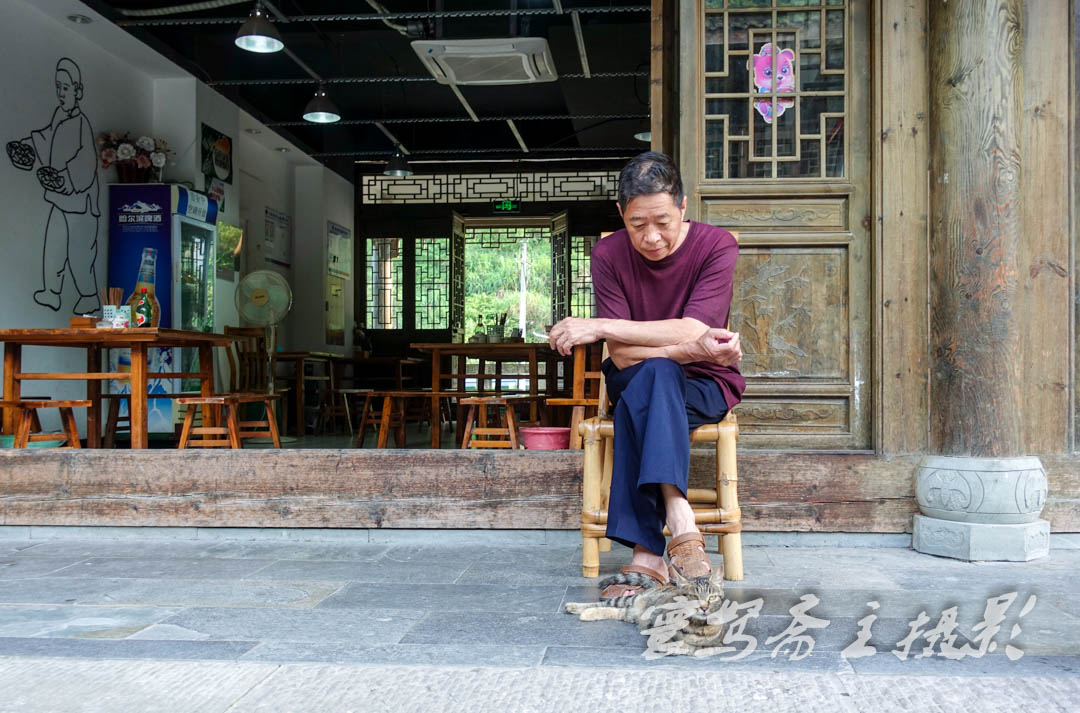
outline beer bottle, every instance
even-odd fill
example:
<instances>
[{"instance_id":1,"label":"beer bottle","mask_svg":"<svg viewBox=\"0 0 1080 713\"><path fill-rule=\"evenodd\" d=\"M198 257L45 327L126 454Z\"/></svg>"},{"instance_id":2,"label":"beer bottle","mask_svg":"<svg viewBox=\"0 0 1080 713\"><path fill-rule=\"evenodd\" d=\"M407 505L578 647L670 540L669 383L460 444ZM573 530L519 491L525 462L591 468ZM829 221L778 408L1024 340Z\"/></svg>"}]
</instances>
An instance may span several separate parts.
<instances>
[{"instance_id":1,"label":"beer bottle","mask_svg":"<svg viewBox=\"0 0 1080 713\"><path fill-rule=\"evenodd\" d=\"M139 298L135 306L135 326L140 327L149 327L153 325L153 306L149 295L145 286L141 291Z\"/></svg>"},{"instance_id":2,"label":"beer bottle","mask_svg":"<svg viewBox=\"0 0 1080 713\"><path fill-rule=\"evenodd\" d=\"M156 322L160 322L160 305L155 293L156 271L156 263L157 249L145 246L142 252L141 262L134 290L127 303L132 306L132 326L143 326L135 322L135 306L145 291L150 301L154 321L144 326L159 326Z\"/></svg>"}]
</instances>

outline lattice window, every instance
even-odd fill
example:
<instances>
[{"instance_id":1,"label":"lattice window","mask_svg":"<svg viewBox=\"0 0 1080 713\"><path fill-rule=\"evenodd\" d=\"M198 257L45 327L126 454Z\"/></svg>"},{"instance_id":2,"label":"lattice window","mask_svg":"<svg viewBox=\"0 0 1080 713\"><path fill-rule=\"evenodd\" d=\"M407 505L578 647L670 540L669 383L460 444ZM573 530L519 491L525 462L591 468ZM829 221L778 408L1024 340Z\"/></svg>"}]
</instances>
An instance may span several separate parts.
<instances>
[{"instance_id":1,"label":"lattice window","mask_svg":"<svg viewBox=\"0 0 1080 713\"><path fill-rule=\"evenodd\" d=\"M401 246L401 240L394 238L378 238L368 240L369 250L366 262L367 296L367 328L372 329L403 329L403 276Z\"/></svg>"},{"instance_id":2,"label":"lattice window","mask_svg":"<svg viewBox=\"0 0 1080 713\"><path fill-rule=\"evenodd\" d=\"M522 239L530 240L538 238L547 238L551 234L548 228L538 227L510 226L512 227L486 227L480 228L472 227L468 228L466 240L469 246L488 248L494 248L519 245Z\"/></svg>"},{"instance_id":3,"label":"lattice window","mask_svg":"<svg viewBox=\"0 0 1080 713\"><path fill-rule=\"evenodd\" d=\"M404 178L377 175L365 176L362 181L362 199L364 204L444 204L481 203L508 196L514 196L516 200L532 202L614 200L616 196L618 171L579 171L573 172L498 173L478 174L437 174L415 175Z\"/></svg>"},{"instance_id":4,"label":"lattice window","mask_svg":"<svg viewBox=\"0 0 1080 713\"><path fill-rule=\"evenodd\" d=\"M598 240L600 236L573 236L571 240L571 296L570 315L580 317L595 317L595 304L592 287L591 274L591 250Z\"/></svg>"},{"instance_id":5,"label":"lattice window","mask_svg":"<svg viewBox=\"0 0 1080 713\"><path fill-rule=\"evenodd\" d=\"M449 329L450 303L450 241L446 238L430 238L415 241L415 325L417 329Z\"/></svg>"},{"instance_id":6,"label":"lattice window","mask_svg":"<svg viewBox=\"0 0 1080 713\"><path fill-rule=\"evenodd\" d=\"M848 3L844 0L705 0L704 32L704 179L842 179L845 175L845 158L848 75Z\"/></svg>"}]
</instances>

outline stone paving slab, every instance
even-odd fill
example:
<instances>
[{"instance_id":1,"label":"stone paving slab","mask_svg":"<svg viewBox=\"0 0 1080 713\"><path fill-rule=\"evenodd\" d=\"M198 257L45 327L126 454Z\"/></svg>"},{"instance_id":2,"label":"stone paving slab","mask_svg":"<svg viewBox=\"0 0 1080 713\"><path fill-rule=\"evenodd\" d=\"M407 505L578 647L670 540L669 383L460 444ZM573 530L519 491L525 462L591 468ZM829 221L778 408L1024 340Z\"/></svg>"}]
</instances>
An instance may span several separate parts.
<instances>
[{"instance_id":1,"label":"stone paving slab","mask_svg":"<svg viewBox=\"0 0 1080 713\"><path fill-rule=\"evenodd\" d=\"M265 642L244 654L241 660L286 663L344 663L424 666L453 664L460 666L530 667L542 664L545 646L507 645L472 645L398 644L378 646L367 646L342 643L335 644L282 642Z\"/></svg>"},{"instance_id":2,"label":"stone paving slab","mask_svg":"<svg viewBox=\"0 0 1080 713\"><path fill-rule=\"evenodd\" d=\"M146 607L103 607L81 606L17 605L0 606L0 637L28 637L101 638L122 639L177 613L177 609Z\"/></svg>"},{"instance_id":3,"label":"stone paving slab","mask_svg":"<svg viewBox=\"0 0 1080 713\"><path fill-rule=\"evenodd\" d=\"M360 643L370 645L398 643L402 636L417 624L423 613L400 610L371 609L363 610L299 610L256 608L190 608L159 622L207 635L210 640L282 641L316 643L333 642Z\"/></svg>"},{"instance_id":4,"label":"stone paving slab","mask_svg":"<svg viewBox=\"0 0 1080 713\"><path fill-rule=\"evenodd\" d=\"M240 579L273 563L269 560L246 560L203 558L179 558L158 557L154 558L91 558L44 576L110 578L207 579Z\"/></svg>"},{"instance_id":5,"label":"stone paving slab","mask_svg":"<svg viewBox=\"0 0 1080 713\"><path fill-rule=\"evenodd\" d=\"M308 581L194 580L122 579L113 581L115 586L84 596L80 603L87 604L105 603L134 606L215 607L257 607L291 609L311 609L345 586L344 582Z\"/></svg>"},{"instance_id":6,"label":"stone paving slab","mask_svg":"<svg viewBox=\"0 0 1080 713\"><path fill-rule=\"evenodd\" d=\"M0 557L0 581L57 574L64 576L63 572L83 562L86 558L72 557L43 557L23 556L17 554Z\"/></svg>"},{"instance_id":7,"label":"stone paving slab","mask_svg":"<svg viewBox=\"0 0 1080 713\"><path fill-rule=\"evenodd\" d=\"M632 625L616 621L582 622L577 617L564 614L530 614L471 612L430 612L400 641L404 644L531 645L578 645L585 643L600 646L629 646L637 650L643 649L645 640Z\"/></svg>"},{"instance_id":8,"label":"stone paving slab","mask_svg":"<svg viewBox=\"0 0 1080 713\"><path fill-rule=\"evenodd\" d=\"M468 567L468 562L426 562L422 564L392 561L380 558L370 561L300 561L286 560L274 562L248 575L247 578L254 580L305 580L374 582L435 583L453 583Z\"/></svg>"},{"instance_id":9,"label":"stone paving slab","mask_svg":"<svg viewBox=\"0 0 1080 713\"><path fill-rule=\"evenodd\" d=\"M389 545L363 544L310 543L286 541L279 542L217 541L182 541L154 540L143 542L131 540L105 541L81 540L56 540L35 543L32 547L15 551L17 555L37 557L42 556L71 557L82 559L96 558L169 559L195 559L199 558L273 560L285 559L306 560L350 560L367 561L378 559L389 549Z\"/></svg>"},{"instance_id":10,"label":"stone paving slab","mask_svg":"<svg viewBox=\"0 0 1080 713\"><path fill-rule=\"evenodd\" d=\"M352 583L319 604L317 609L361 609L379 607L419 611L432 610L436 611L536 612L551 613L559 611L565 590L564 586L530 586L514 587L495 585L424 584Z\"/></svg>"},{"instance_id":11,"label":"stone paving slab","mask_svg":"<svg viewBox=\"0 0 1080 713\"><path fill-rule=\"evenodd\" d=\"M100 601L100 597L110 590L119 586L121 580L113 579L96 579L88 578L37 577L9 580L0 579L0 604L26 603L49 604L79 604Z\"/></svg>"},{"instance_id":12,"label":"stone paving slab","mask_svg":"<svg viewBox=\"0 0 1080 713\"><path fill-rule=\"evenodd\" d=\"M0 657L44 657L110 661L119 660L215 660L234 661L256 646L258 642L244 641L197 641L177 639L166 640L30 638L0 637ZM7 710L0 706L0 711Z\"/></svg>"}]
</instances>

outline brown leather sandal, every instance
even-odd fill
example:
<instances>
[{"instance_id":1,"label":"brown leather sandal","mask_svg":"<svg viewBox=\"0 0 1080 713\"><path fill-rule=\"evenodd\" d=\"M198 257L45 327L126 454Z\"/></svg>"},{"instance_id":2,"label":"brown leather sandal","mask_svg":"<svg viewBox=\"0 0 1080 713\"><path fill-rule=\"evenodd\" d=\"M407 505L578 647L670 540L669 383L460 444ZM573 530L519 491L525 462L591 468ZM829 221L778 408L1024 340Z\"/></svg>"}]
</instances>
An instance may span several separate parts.
<instances>
[{"instance_id":1,"label":"brown leather sandal","mask_svg":"<svg viewBox=\"0 0 1080 713\"><path fill-rule=\"evenodd\" d=\"M666 573L642 565L630 564L623 567L619 574L608 577L600 582L602 590L600 600L616 606L648 589L668 584L668 578Z\"/></svg>"},{"instance_id":2,"label":"brown leather sandal","mask_svg":"<svg viewBox=\"0 0 1080 713\"><path fill-rule=\"evenodd\" d=\"M671 568L679 575L688 580L695 580L709 577L712 572L711 562L704 548L704 537L698 532L689 532L672 538L667 547L668 556Z\"/></svg>"}]
</instances>

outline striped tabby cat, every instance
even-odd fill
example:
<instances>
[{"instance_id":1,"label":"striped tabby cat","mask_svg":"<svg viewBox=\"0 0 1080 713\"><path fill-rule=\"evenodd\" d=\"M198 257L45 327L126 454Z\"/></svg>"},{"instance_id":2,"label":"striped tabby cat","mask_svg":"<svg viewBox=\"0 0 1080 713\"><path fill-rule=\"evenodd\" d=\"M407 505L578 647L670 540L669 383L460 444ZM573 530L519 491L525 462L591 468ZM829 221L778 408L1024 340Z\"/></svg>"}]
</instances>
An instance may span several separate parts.
<instances>
[{"instance_id":1,"label":"striped tabby cat","mask_svg":"<svg viewBox=\"0 0 1080 713\"><path fill-rule=\"evenodd\" d=\"M670 583L660 584L650 577L635 573L619 574L606 578L599 583L601 591L611 584L625 584L643 587L639 592L596 602L566 603L565 613L578 614L581 621L595 621L611 619L636 623L643 634L650 636L646 658L672 654L707 655L708 650L721 645L723 626L719 622L719 613L723 600L723 565L714 565L712 574L707 578L692 580L684 578L674 568L669 567ZM713 614L713 623L709 623L709 616Z\"/></svg>"}]
</instances>

